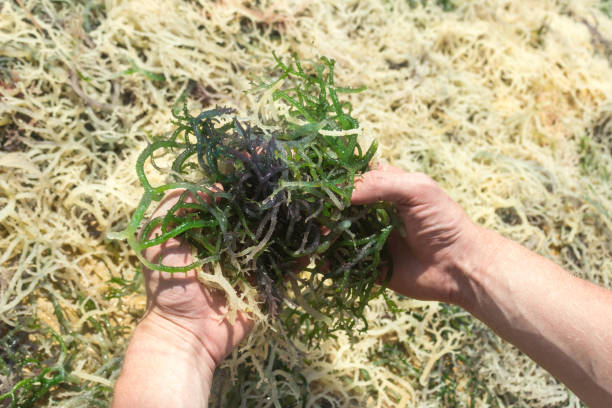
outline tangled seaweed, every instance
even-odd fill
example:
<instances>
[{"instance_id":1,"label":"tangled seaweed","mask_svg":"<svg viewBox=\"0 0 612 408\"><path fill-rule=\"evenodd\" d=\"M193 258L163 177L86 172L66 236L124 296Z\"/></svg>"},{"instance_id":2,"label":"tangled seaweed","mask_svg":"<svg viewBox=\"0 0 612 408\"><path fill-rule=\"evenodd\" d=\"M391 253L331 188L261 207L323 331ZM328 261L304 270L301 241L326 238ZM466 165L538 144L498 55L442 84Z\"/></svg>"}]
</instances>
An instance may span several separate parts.
<instances>
[{"instance_id":1,"label":"tangled seaweed","mask_svg":"<svg viewBox=\"0 0 612 408\"><path fill-rule=\"evenodd\" d=\"M231 283L244 279L257 287L270 317L280 319L290 336L300 335L309 342L329 337L336 330L352 331L360 319L364 323L361 329L368 328L362 311L370 300L384 293L384 286L376 287L380 268L390 269L390 258L383 248L396 219L390 206L382 203L366 206L350 206L350 199L356 176L366 171L377 147L375 141L365 152L358 142L358 121L351 116L351 104L339 100L339 94L362 90L335 86L333 78L334 61L323 57L307 72L295 56L292 64L286 65L275 57L281 75L278 80L262 87L269 90L281 80L291 85L273 92L273 100L288 104L288 116L273 124L274 132L237 120L232 109L220 107L191 116L186 108L174 112L176 129L168 138L151 143L139 156L136 167L144 194L126 230L121 233L148 268L168 272L184 272L211 262L218 262ZM183 267L170 266L145 260L140 252L177 236L187 240L195 249L195 262ZM168 184L152 186L145 172L145 162L149 159L156 168L155 159L160 153L172 156ZM153 202L161 200L166 190L184 189L177 203L163 216L145 220L145 214ZM153 228L161 226L161 234L148 239Z\"/></svg>"}]
</instances>

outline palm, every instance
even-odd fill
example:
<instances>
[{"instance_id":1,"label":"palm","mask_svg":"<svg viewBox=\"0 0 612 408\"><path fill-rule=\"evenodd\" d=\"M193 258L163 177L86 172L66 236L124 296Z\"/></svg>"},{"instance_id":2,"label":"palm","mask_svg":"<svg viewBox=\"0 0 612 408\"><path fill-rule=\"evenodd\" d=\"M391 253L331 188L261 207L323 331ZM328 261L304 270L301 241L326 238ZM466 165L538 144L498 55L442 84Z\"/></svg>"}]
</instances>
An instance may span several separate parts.
<instances>
[{"instance_id":1,"label":"palm","mask_svg":"<svg viewBox=\"0 0 612 408\"><path fill-rule=\"evenodd\" d=\"M144 274L147 292L148 313L154 313L164 318L170 323L187 330L196 336L205 347L217 364L248 334L252 327L253 323L245 314L239 314L233 325L224 318L227 311L225 297L222 292L209 288L200 283L196 275L196 270L192 270L186 273L178 273L172 274L164 272L154 271L144 268ZM193 262L190 245L178 239L171 239L160 245L144 250L144 256L153 263L161 260L163 264L171 266L184 266ZM177 201L182 191L174 190L165 197L153 215L155 217L165 214ZM151 235L158 233L160 229L153 229Z\"/></svg>"}]
</instances>

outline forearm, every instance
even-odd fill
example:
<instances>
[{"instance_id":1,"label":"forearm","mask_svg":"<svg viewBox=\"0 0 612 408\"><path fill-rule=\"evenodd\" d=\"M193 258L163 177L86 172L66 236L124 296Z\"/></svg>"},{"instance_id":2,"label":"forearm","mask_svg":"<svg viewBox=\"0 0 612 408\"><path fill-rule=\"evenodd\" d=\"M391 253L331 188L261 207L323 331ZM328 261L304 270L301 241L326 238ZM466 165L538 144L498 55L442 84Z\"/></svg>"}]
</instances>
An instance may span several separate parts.
<instances>
[{"instance_id":1,"label":"forearm","mask_svg":"<svg viewBox=\"0 0 612 408\"><path fill-rule=\"evenodd\" d=\"M477 251L478 255L460 265L466 279L461 283L461 293L458 303L490 327L503 338L512 343L565 384L592 408L612 406L612 298L612 292L571 275L552 262L491 231L481 229L482 239L478 241L485 244Z\"/></svg>"},{"instance_id":2,"label":"forearm","mask_svg":"<svg viewBox=\"0 0 612 408\"><path fill-rule=\"evenodd\" d=\"M121 374L115 387L113 402L115 408L126 407L130 408L147 407L207 407L215 364L201 343L187 331L171 323L156 315L149 315L136 328L126 353Z\"/></svg>"}]
</instances>

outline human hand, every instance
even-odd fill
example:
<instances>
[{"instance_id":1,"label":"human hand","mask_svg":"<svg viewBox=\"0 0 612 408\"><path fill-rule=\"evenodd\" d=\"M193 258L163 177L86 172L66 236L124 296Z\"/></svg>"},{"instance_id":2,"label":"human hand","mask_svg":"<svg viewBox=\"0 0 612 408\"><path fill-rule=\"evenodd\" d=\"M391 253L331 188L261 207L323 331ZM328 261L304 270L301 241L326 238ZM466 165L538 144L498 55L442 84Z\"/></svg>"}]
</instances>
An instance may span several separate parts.
<instances>
[{"instance_id":1,"label":"human hand","mask_svg":"<svg viewBox=\"0 0 612 408\"><path fill-rule=\"evenodd\" d=\"M603 357L612 355L612 322L609 311L612 307L612 291L572 276L553 262L502 236L496 232L484 229L471 222L462 209L432 180L424 174L407 173L399 169L384 165L356 180L352 200L353 204L366 204L381 200L393 203L402 219L406 233L404 238L396 233L389 239L388 246L393 257L393 273L388 287L402 294L424 300L435 300L458 304L551 373L556 378L563 382L590 407L612 407L612 359Z\"/></svg>"},{"instance_id":2,"label":"human hand","mask_svg":"<svg viewBox=\"0 0 612 408\"><path fill-rule=\"evenodd\" d=\"M400 169L387 165L379 165L377 168L364 174L355 180L355 189L352 196L352 204L366 204L384 200L394 204L404 224L405 236L396 231L392 233L387 244L393 258L393 272L388 287L404 295L423 300L434 300L457 304L461 304L465 280L462 272L472 261L473 250L481 234L480 228L471 222L461 207L455 202L427 175L419 173L408 173Z\"/></svg>"},{"instance_id":3,"label":"human hand","mask_svg":"<svg viewBox=\"0 0 612 408\"><path fill-rule=\"evenodd\" d=\"M113 408L122 408L183 406L207 407L215 367L229 354L252 329L253 323L245 313L238 313L234 324L224 318L227 310L224 294L205 286L198 281L196 271L172 274L143 268L147 294L147 313L134 332L125 356L121 374L116 383L113 401ZM161 262L170 266L186 266L193 262L190 245L176 238L154 247L147 248L143 253L146 259L154 263ZM184 190L173 190L164 197L152 217L163 216L179 199ZM151 230L148 239L160 232L160 227ZM193 201L193 197L187 196L185 202Z\"/></svg>"},{"instance_id":4,"label":"human hand","mask_svg":"<svg viewBox=\"0 0 612 408\"><path fill-rule=\"evenodd\" d=\"M253 327L253 323L245 313L239 313L233 325L224 317L227 311L225 296L222 292L205 286L198 280L196 270L192 270L186 273L172 273L153 271L145 267L144 272L147 295L147 319L155 320L158 324L180 336L194 337L205 349L216 366L240 343ZM160 261L166 266L185 266L193 262L191 246L179 238L173 238L157 246L148 248L142 253L146 259L155 263ZM184 190L176 189L166 194L151 217L161 217L176 204ZM150 238L161 232L158 226L151 231ZM194 200L187 197L186 202ZM202 198L208 199L207 195Z\"/></svg>"}]
</instances>

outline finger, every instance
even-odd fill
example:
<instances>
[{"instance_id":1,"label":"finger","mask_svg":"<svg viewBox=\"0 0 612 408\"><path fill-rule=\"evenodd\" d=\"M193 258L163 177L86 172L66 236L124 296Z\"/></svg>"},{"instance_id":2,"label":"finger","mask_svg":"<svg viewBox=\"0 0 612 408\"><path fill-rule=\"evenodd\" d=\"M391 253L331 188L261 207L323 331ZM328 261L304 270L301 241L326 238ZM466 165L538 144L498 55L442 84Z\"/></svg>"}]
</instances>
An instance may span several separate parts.
<instances>
[{"instance_id":1,"label":"finger","mask_svg":"<svg viewBox=\"0 0 612 408\"><path fill-rule=\"evenodd\" d=\"M387 283L387 287L392 288L393 272L399 269L398 261L403 258L396 256L401 253L405 255L406 251L405 242L397 230L393 230L390 235L386 242L386 246L393 259L393 264L392 262L393 269L391 272L391 280ZM385 264L381 269L377 278L376 283L380 285L384 283L388 276L389 270L390 265Z\"/></svg>"},{"instance_id":2,"label":"finger","mask_svg":"<svg viewBox=\"0 0 612 408\"><path fill-rule=\"evenodd\" d=\"M355 188L352 195L351 202L354 204L367 204L381 201L385 201L400 205L409 204L436 185L430 177L421 173L408 173L388 165L384 170L373 170L366 173L355 179Z\"/></svg>"},{"instance_id":3,"label":"finger","mask_svg":"<svg viewBox=\"0 0 612 408\"><path fill-rule=\"evenodd\" d=\"M185 193L186 189L174 189L168 191L162 199L160 203L152 215L152 218L164 215L179 201L181 195ZM186 193L183 203L196 203L198 202L190 191ZM224 187L220 183L216 183L208 189L213 193L222 192ZM208 193L201 191L197 191L199 197L209 204L210 202L210 196ZM216 196L216 201L220 200L220 197ZM189 211L189 209L182 209L185 211Z\"/></svg>"},{"instance_id":4,"label":"finger","mask_svg":"<svg viewBox=\"0 0 612 408\"><path fill-rule=\"evenodd\" d=\"M391 165L387 163L382 163L380 167L381 170L387 172L397 174L404 174L407 172L397 167Z\"/></svg>"},{"instance_id":5,"label":"finger","mask_svg":"<svg viewBox=\"0 0 612 408\"><path fill-rule=\"evenodd\" d=\"M167 266L171 266L182 267L193 263L192 249L190 244L184 240L173 238L171 238L161 244L144 249L142 253L145 258L153 263L158 263L160 262ZM161 276L172 276L174 274L163 272L159 272ZM152 231L151 236L155 236L161 230L157 227L158 231ZM149 273L154 272L145 266L142 268ZM183 274L175 274L177 275L185 275Z\"/></svg>"},{"instance_id":6,"label":"finger","mask_svg":"<svg viewBox=\"0 0 612 408\"><path fill-rule=\"evenodd\" d=\"M354 204L367 204L382 201L397 202L402 199L404 182L403 181L403 175L398 175L380 170L373 170L365 173L355 180L355 188L352 194L351 201Z\"/></svg>"},{"instance_id":7,"label":"finger","mask_svg":"<svg viewBox=\"0 0 612 408\"><path fill-rule=\"evenodd\" d=\"M157 262L162 258L165 265L174 266L182 266L189 265L193 260L191 253L191 246L182 240L175 238L171 238L164 242L163 244L147 248L143 252L143 256L150 261ZM192 192L181 189L174 189L167 192L156 209L152 214L152 218L164 217L177 203L183 194L185 194L183 201L185 203L196 203L200 200L196 200ZM159 235L162 231L161 225L157 225L150 230L146 239L150 239ZM211 199L207 192L198 191L198 194L204 202L210 203ZM185 213L195 211L194 209L186 208L180 208L175 214L182 217ZM223 191L222 185L217 183L209 188L213 193Z\"/></svg>"},{"instance_id":8,"label":"finger","mask_svg":"<svg viewBox=\"0 0 612 408\"><path fill-rule=\"evenodd\" d=\"M391 234L387 242L387 247L393 259L393 270L390 281L387 286L388 288L406 296L418 297L418 294L412 293L411 289L415 288L416 282L419 278L424 270L423 266L413 254L406 242L396 229Z\"/></svg>"},{"instance_id":9,"label":"finger","mask_svg":"<svg viewBox=\"0 0 612 408\"><path fill-rule=\"evenodd\" d=\"M166 193L152 214L152 218L158 217L158 216L166 214L176 203L185 190L186 189L174 189L166 192Z\"/></svg>"},{"instance_id":10,"label":"finger","mask_svg":"<svg viewBox=\"0 0 612 408\"><path fill-rule=\"evenodd\" d=\"M382 159L372 164L371 169L372 170L377 170L390 173L399 174L403 174L407 173L403 170L397 167L390 165L386 160Z\"/></svg>"}]
</instances>

